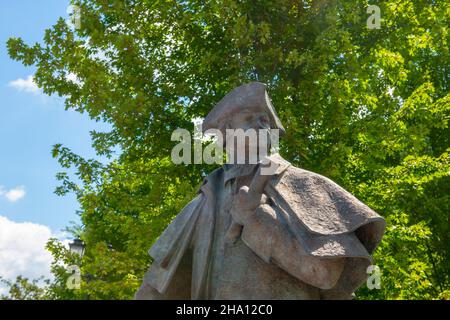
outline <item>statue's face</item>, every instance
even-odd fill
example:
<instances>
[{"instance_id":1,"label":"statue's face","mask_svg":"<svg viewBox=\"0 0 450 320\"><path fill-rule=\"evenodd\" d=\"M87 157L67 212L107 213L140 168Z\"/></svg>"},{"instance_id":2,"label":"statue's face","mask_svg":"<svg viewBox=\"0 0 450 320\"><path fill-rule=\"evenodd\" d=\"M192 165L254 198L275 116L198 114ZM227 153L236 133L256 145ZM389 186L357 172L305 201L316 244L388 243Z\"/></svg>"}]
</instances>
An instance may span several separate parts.
<instances>
[{"instance_id":1,"label":"statue's face","mask_svg":"<svg viewBox=\"0 0 450 320\"><path fill-rule=\"evenodd\" d=\"M270 121L268 115L264 112L259 112L243 111L235 114L232 118L229 124L229 128L236 129L241 129L245 130L252 129L258 130L259 129L270 128Z\"/></svg>"},{"instance_id":2,"label":"statue's face","mask_svg":"<svg viewBox=\"0 0 450 320\"><path fill-rule=\"evenodd\" d=\"M249 129L253 129L256 134L252 136L257 139L245 138L241 141L245 142L242 145L237 142L239 138L232 136L225 131L223 132L225 139L225 145L228 152L229 153L245 157L245 162L249 164L250 155L259 155L259 146L260 142L259 137L259 129L270 129L270 120L268 116L265 112L254 112L244 111L235 114L229 121L225 129L241 129L247 133ZM235 149L230 153L231 148ZM243 133L242 132L236 132L236 134ZM236 163L237 159L235 159Z\"/></svg>"}]
</instances>

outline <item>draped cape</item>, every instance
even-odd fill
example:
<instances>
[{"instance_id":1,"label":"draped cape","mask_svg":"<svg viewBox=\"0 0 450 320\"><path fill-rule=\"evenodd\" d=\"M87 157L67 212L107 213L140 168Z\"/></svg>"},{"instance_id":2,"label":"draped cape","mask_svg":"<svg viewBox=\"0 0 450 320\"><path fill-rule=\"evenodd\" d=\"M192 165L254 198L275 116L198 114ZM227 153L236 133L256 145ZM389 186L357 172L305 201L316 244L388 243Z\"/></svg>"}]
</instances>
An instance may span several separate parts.
<instances>
[{"instance_id":1,"label":"draped cape","mask_svg":"<svg viewBox=\"0 0 450 320\"><path fill-rule=\"evenodd\" d=\"M278 169L266 185L264 192L270 199L283 226L283 232L289 232L304 249L305 254L326 259L346 257L351 259L353 267L345 268L341 278L347 281L351 278L355 288L365 280L365 269L371 260L370 255L381 240L386 225L383 218L347 191L329 179L321 175L295 167L278 155L273 155L270 159L278 165ZM211 252L217 208L216 194L220 191L223 184L223 168L219 168L206 177L197 195L175 218L148 252L154 261L144 280L162 294L166 291L184 255L189 251L192 256L191 299L208 299L208 287ZM359 264L362 271L355 277L354 267ZM264 252L255 253L264 258Z\"/></svg>"}]
</instances>

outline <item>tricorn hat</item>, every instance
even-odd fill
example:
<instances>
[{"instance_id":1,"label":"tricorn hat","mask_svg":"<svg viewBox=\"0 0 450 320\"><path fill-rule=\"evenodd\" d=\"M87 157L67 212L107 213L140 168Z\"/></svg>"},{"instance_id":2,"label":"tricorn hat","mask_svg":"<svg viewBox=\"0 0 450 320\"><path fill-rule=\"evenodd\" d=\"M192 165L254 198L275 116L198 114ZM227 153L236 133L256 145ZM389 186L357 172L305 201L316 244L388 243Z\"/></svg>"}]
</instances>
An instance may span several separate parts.
<instances>
[{"instance_id":1,"label":"tricorn hat","mask_svg":"<svg viewBox=\"0 0 450 320\"><path fill-rule=\"evenodd\" d=\"M285 134L285 130L275 111L267 92L265 84L258 82L253 82L239 86L234 89L218 102L203 121L202 130L205 131L209 129L222 129L224 122L234 114L243 111L266 112L270 120L270 125L272 129L280 129L280 135Z\"/></svg>"}]
</instances>

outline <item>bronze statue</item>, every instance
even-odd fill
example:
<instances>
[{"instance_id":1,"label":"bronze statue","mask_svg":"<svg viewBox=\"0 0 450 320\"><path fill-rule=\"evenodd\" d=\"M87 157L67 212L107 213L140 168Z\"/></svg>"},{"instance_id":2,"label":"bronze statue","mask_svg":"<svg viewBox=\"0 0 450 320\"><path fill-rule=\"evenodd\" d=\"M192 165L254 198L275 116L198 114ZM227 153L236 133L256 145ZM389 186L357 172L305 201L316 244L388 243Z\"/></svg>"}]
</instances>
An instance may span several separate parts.
<instances>
[{"instance_id":1,"label":"bronze statue","mask_svg":"<svg viewBox=\"0 0 450 320\"><path fill-rule=\"evenodd\" d=\"M367 268L371 263L371 254L381 240L385 226L384 219L348 192L326 177L294 166L277 154L271 154L266 162L237 164L227 163L207 176L196 197L177 216L154 244L149 253L154 261L144 278L142 286L136 294L136 299L351 299L353 293L367 278ZM223 132L227 129L277 129L283 134L284 129L271 103L264 84L256 82L235 88L221 100L204 120L203 130L215 128ZM262 175L262 169L272 165L276 168L271 175Z\"/></svg>"}]
</instances>

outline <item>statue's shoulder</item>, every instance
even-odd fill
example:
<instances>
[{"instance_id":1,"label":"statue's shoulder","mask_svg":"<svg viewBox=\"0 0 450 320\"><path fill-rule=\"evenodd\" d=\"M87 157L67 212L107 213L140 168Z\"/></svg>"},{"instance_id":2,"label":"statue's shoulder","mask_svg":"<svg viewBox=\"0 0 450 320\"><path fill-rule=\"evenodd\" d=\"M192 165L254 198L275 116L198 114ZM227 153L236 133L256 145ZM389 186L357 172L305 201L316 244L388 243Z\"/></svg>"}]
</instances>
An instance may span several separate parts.
<instances>
[{"instance_id":1,"label":"statue's shoulder","mask_svg":"<svg viewBox=\"0 0 450 320\"><path fill-rule=\"evenodd\" d=\"M340 188L334 181L320 174L295 166L291 164L288 166L281 172L279 181L289 184L299 184L310 183L322 186L323 187L327 187Z\"/></svg>"},{"instance_id":2,"label":"statue's shoulder","mask_svg":"<svg viewBox=\"0 0 450 320\"><path fill-rule=\"evenodd\" d=\"M295 198L299 197L304 198L308 194L307 198L309 199L317 197L320 198L327 198L339 195L348 198L351 194L332 180L320 174L292 165L289 166L279 175L276 181L276 186L277 190L294 195ZM305 198L301 200L304 202Z\"/></svg>"},{"instance_id":3,"label":"statue's shoulder","mask_svg":"<svg viewBox=\"0 0 450 320\"><path fill-rule=\"evenodd\" d=\"M286 204L286 210L292 213L292 217L298 218L307 228L312 233L323 235L340 234L354 231L360 227L369 223L376 223L377 234L382 234L384 227L384 219L349 192L330 179L320 174L290 165L272 184L273 196L281 204Z\"/></svg>"},{"instance_id":4,"label":"statue's shoulder","mask_svg":"<svg viewBox=\"0 0 450 320\"><path fill-rule=\"evenodd\" d=\"M295 166L278 154L274 154L269 157L268 158L274 170L273 174L272 185L276 185L280 183L289 184L297 184L306 179L319 179L317 180L325 179L331 182L333 182L325 177L311 171L306 170Z\"/></svg>"}]
</instances>

